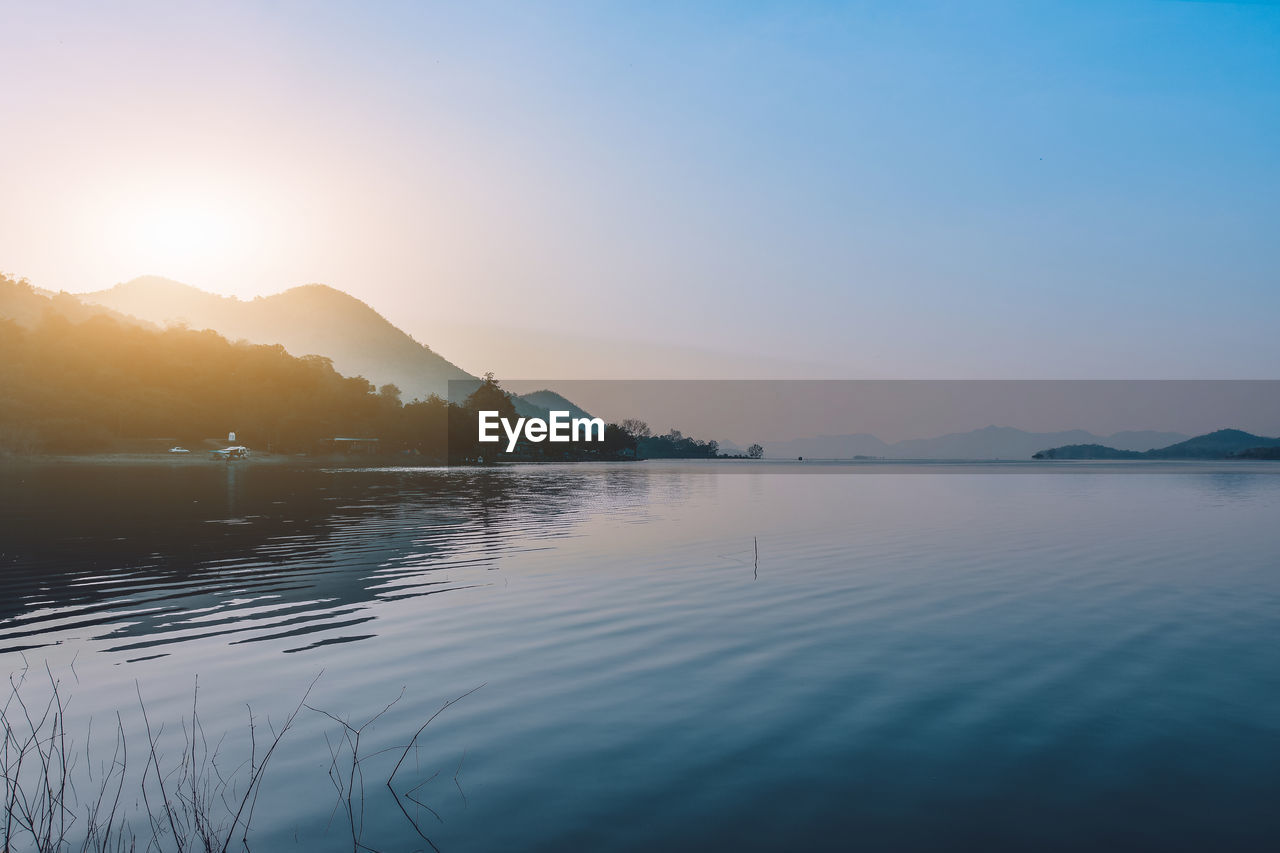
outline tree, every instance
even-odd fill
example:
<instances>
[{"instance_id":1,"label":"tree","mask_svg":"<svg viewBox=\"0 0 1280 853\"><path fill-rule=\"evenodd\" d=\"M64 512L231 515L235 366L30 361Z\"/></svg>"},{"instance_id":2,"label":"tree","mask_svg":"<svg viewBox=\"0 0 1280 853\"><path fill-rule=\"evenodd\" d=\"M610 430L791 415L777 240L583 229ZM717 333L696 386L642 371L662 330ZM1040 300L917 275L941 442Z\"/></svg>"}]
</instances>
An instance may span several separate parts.
<instances>
[{"instance_id":1,"label":"tree","mask_svg":"<svg viewBox=\"0 0 1280 853\"><path fill-rule=\"evenodd\" d=\"M384 399L389 401L393 401L398 405L401 401L401 390L394 384L388 383L381 386L378 390L378 394Z\"/></svg>"},{"instance_id":2,"label":"tree","mask_svg":"<svg viewBox=\"0 0 1280 853\"><path fill-rule=\"evenodd\" d=\"M633 456L636 454L637 437L623 426L616 424L607 424L601 449L606 457L617 457L628 453Z\"/></svg>"},{"instance_id":3,"label":"tree","mask_svg":"<svg viewBox=\"0 0 1280 853\"><path fill-rule=\"evenodd\" d=\"M747 448L746 455L752 459L760 459L763 455L763 449L761 445L757 443L751 445Z\"/></svg>"},{"instance_id":4,"label":"tree","mask_svg":"<svg viewBox=\"0 0 1280 853\"><path fill-rule=\"evenodd\" d=\"M465 399L464 408L473 412L486 411L497 411L500 417L514 420L517 416L514 404L508 392L502 389L491 371L484 375L482 382L476 390Z\"/></svg>"},{"instance_id":5,"label":"tree","mask_svg":"<svg viewBox=\"0 0 1280 853\"><path fill-rule=\"evenodd\" d=\"M501 444L479 443L478 438L479 413L483 411L496 411L499 418L513 422L518 418L512 396L502 388L491 371L484 375L479 386L466 399L461 407L450 406L448 418L448 455L451 460L464 461L479 458L491 459L501 453Z\"/></svg>"},{"instance_id":6,"label":"tree","mask_svg":"<svg viewBox=\"0 0 1280 853\"><path fill-rule=\"evenodd\" d=\"M629 418L622 421L619 425L621 429L637 439L650 437L652 433L650 427L645 421L633 418Z\"/></svg>"}]
</instances>

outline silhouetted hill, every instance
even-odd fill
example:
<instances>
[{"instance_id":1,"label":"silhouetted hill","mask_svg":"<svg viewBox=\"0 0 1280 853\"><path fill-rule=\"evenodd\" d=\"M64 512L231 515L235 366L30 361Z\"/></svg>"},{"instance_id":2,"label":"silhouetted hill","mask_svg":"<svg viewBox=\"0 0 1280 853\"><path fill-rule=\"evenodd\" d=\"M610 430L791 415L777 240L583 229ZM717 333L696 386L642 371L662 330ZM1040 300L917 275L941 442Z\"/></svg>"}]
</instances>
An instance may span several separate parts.
<instances>
[{"instance_id":1,"label":"silhouetted hill","mask_svg":"<svg viewBox=\"0 0 1280 853\"><path fill-rule=\"evenodd\" d=\"M107 316L124 323L152 328L151 324L101 305L84 303L74 295L63 292L56 293L38 289L24 281L16 280L0 274L0 318L12 320L25 328L33 328L50 314L59 316L73 323L80 323L97 316Z\"/></svg>"},{"instance_id":2,"label":"silhouetted hill","mask_svg":"<svg viewBox=\"0 0 1280 853\"><path fill-rule=\"evenodd\" d=\"M551 411L568 411L571 417L593 417L584 410L558 393L545 389L522 395L510 393L508 395L518 416L528 418L534 417L548 419ZM447 400L456 405L462 405L482 384L484 380L478 379L453 380L449 386Z\"/></svg>"},{"instance_id":3,"label":"silhouetted hill","mask_svg":"<svg viewBox=\"0 0 1280 853\"><path fill-rule=\"evenodd\" d=\"M1257 436L1237 429L1224 429L1203 435L1163 448L1147 452L1146 457L1158 459L1183 459L1202 458L1211 459L1226 458L1244 451L1259 448L1280 446L1280 439Z\"/></svg>"},{"instance_id":4,"label":"silhouetted hill","mask_svg":"<svg viewBox=\"0 0 1280 853\"><path fill-rule=\"evenodd\" d=\"M291 356L279 346L229 342L215 332L173 328L160 331L98 315L78 323L51 312L31 327L0 318L0 453L80 452L125 446L166 436L198 448L202 439L234 431L253 448L292 451L321 449L321 441L340 435L376 436L393 449L425 449L442 457L448 413L441 402L403 406L396 399L376 393L366 379L342 377L325 358Z\"/></svg>"},{"instance_id":5,"label":"silhouetted hill","mask_svg":"<svg viewBox=\"0 0 1280 853\"><path fill-rule=\"evenodd\" d=\"M1037 459L1056 459L1071 460L1094 459L1143 459L1145 453L1118 449L1094 443L1069 445L1035 452L1032 458Z\"/></svg>"},{"instance_id":6,"label":"silhouetted hill","mask_svg":"<svg viewBox=\"0 0 1280 853\"><path fill-rule=\"evenodd\" d=\"M163 325L183 324L194 329L212 329L228 339L263 344L280 344L294 356L319 355L330 359L341 374L362 376L377 385L391 383L400 388L404 399L424 399L433 393L446 397L448 381L474 378L404 332L360 300L334 288L317 284L299 286L278 294L247 301L215 295L184 284L157 277L141 277L103 291L83 295L81 299Z\"/></svg>"},{"instance_id":7,"label":"silhouetted hill","mask_svg":"<svg viewBox=\"0 0 1280 853\"><path fill-rule=\"evenodd\" d=\"M515 397L515 402L517 413L526 416L546 417L546 413L553 411L568 411L571 418L591 418L590 414L560 394L548 389L544 389ZM529 406L529 414L522 410L522 406Z\"/></svg>"},{"instance_id":8,"label":"silhouetted hill","mask_svg":"<svg viewBox=\"0 0 1280 853\"><path fill-rule=\"evenodd\" d=\"M237 441L257 452L373 455L438 463L494 460L495 449L478 441L476 411L497 408L509 417L513 406L503 388L490 377L460 406L437 397L405 404L389 389L375 389L366 378L341 376L326 357L289 355L281 345L231 342L214 331L183 328L151 329L98 314L77 324L54 312L47 312L31 327L0 317L0 457L102 451L155 452L174 442L192 450L223 445L206 439L235 432ZM635 440L616 425L608 425L601 442L529 443L502 461L530 460L619 459L635 453ZM714 455L715 443L662 440L658 449L681 455ZM559 406L559 396L544 394L539 399Z\"/></svg>"},{"instance_id":9,"label":"silhouetted hill","mask_svg":"<svg viewBox=\"0 0 1280 853\"><path fill-rule=\"evenodd\" d=\"M1280 438L1267 438L1236 429L1223 429L1173 444L1169 446L1139 453L1096 444L1072 445L1043 450L1034 454L1034 459L1183 459L1271 458L1267 455L1272 448L1280 448Z\"/></svg>"}]
</instances>

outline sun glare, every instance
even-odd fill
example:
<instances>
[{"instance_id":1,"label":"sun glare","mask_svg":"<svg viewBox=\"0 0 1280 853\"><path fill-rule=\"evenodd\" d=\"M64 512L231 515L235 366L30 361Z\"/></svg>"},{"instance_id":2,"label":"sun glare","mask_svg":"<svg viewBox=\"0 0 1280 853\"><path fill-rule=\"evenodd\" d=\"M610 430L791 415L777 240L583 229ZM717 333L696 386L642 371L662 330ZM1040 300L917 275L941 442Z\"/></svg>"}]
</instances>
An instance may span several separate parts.
<instances>
[{"instance_id":1,"label":"sun glare","mask_svg":"<svg viewBox=\"0 0 1280 853\"><path fill-rule=\"evenodd\" d=\"M86 228L101 247L110 272L102 277L123 280L148 273L183 281L208 284L237 278L236 271L254 265L254 253L261 248L261 224L252 216L257 209L243 194L214 186L196 186L176 180L160 187L149 187L139 181L131 187L106 189L86 206Z\"/></svg>"},{"instance_id":2,"label":"sun glare","mask_svg":"<svg viewBox=\"0 0 1280 853\"><path fill-rule=\"evenodd\" d=\"M234 250L234 229L231 217L225 213L208 206L182 205L158 205L149 209L139 211L127 227L130 233L130 243L137 254L153 263L186 263L207 260Z\"/></svg>"},{"instance_id":3,"label":"sun glare","mask_svg":"<svg viewBox=\"0 0 1280 853\"><path fill-rule=\"evenodd\" d=\"M280 289L279 282L288 278L278 274L279 253L294 234L279 224L303 221L303 215L281 213L281 194L267 182L250 185L233 175L211 175L201 180L185 179L172 169L157 169L157 174L127 174L87 191L76 221L81 245L96 252L98 271L85 276L85 290L103 286L97 282L120 282L144 275L153 275L244 298Z\"/></svg>"}]
</instances>

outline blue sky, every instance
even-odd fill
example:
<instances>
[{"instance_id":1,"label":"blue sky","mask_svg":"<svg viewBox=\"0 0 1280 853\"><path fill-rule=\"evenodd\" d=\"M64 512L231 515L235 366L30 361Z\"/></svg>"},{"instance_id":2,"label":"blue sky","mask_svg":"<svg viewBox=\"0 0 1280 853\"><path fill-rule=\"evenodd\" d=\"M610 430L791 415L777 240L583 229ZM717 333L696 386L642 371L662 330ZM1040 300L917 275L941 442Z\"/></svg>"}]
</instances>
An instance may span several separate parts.
<instances>
[{"instance_id":1,"label":"blue sky","mask_svg":"<svg viewBox=\"0 0 1280 853\"><path fill-rule=\"evenodd\" d=\"M646 374L633 365L647 357L659 374L736 375L886 377L1275 377L1280 355L1273 322L1280 304L1280 6L1274 3L1145 2L578 4L231 4L213 11L157 5L1 8L15 38L0 105L13 120L0 143L8 168L0 189L0 267L56 289L93 290L142 273L166 275L212 290L249 297L319 280L352 292L468 369L552 376Z\"/></svg>"}]
</instances>

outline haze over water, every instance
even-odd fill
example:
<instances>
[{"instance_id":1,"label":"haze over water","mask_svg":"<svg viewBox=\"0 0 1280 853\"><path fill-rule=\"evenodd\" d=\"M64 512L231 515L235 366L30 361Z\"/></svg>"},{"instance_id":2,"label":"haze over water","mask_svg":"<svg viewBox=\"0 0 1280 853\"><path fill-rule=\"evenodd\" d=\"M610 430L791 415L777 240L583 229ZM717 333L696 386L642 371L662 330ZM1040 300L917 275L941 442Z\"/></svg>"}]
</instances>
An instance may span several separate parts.
<instances>
[{"instance_id":1,"label":"haze over water","mask_svg":"<svg viewBox=\"0 0 1280 853\"><path fill-rule=\"evenodd\" d=\"M248 703L278 721L323 670L309 704L358 721L374 715L404 689L404 698L367 733L366 844L382 850L426 849L382 783L408 737L445 701L484 684L428 726L404 776L440 819L409 805L441 850L838 849L1273 849L1280 754L1280 586L1273 524L1280 506L1280 466L1267 463L1135 465L836 465L651 463L459 469L328 470L263 466L15 465L0 480L0 657L11 672L48 663L72 697L71 716L102 722L119 709L134 726L139 689L154 723L189 712L196 674L204 729L242 741ZM256 849L351 849L328 776L333 720L304 712L271 769L250 840Z\"/></svg>"}]
</instances>

